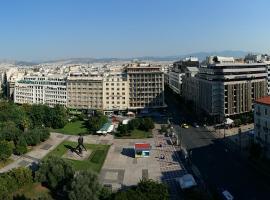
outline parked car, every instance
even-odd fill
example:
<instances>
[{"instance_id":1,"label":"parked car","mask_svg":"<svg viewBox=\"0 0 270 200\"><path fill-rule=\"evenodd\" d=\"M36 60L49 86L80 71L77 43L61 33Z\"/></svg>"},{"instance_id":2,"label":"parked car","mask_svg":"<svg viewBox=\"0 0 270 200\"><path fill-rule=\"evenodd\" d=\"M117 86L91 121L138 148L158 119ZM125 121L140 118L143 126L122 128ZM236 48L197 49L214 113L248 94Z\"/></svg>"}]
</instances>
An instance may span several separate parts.
<instances>
[{"instance_id":1,"label":"parked car","mask_svg":"<svg viewBox=\"0 0 270 200\"><path fill-rule=\"evenodd\" d=\"M181 126L181 127L186 129L190 127L186 124L184 122Z\"/></svg>"}]
</instances>

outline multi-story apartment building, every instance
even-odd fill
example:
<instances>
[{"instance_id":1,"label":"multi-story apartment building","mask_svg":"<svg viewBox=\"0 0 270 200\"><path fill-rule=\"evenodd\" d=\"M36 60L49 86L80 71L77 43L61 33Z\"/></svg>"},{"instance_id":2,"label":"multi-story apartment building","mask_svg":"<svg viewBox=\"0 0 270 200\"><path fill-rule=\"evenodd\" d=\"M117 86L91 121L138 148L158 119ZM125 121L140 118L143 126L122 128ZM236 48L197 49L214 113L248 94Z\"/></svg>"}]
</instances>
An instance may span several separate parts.
<instances>
[{"instance_id":1,"label":"multi-story apartment building","mask_svg":"<svg viewBox=\"0 0 270 200\"><path fill-rule=\"evenodd\" d=\"M215 57L210 57L207 66L202 66L199 68L199 72L195 78L198 79L198 95L197 102L198 106L208 113L210 115L216 117L217 121L221 121L226 117L252 111L253 105L253 101L267 94L267 79L266 64L262 63L236 63L233 58Z\"/></svg>"},{"instance_id":2,"label":"multi-story apartment building","mask_svg":"<svg viewBox=\"0 0 270 200\"><path fill-rule=\"evenodd\" d=\"M112 70L106 70L102 73L97 73L77 72L77 68L73 70L67 75L64 74L55 76L49 75L42 75L39 73L36 75L24 75L23 78L18 78L14 79L15 97L14 101L21 104L25 103L32 104L48 104L49 106L53 106L57 104L61 104L73 109L96 110L102 110L107 113L115 111L126 111L129 109L159 108L165 106L164 101L164 74L159 67L146 64L133 64L131 65L118 67Z\"/></svg>"},{"instance_id":3,"label":"multi-story apartment building","mask_svg":"<svg viewBox=\"0 0 270 200\"><path fill-rule=\"evenodd\" d=\"M129 85L129 108L132 109L155 108L165 107L164 100L164 75L160 68L161 67L157 67L148 65L133 64L128 66L126 68Z\"/></svg>"},{"instance_id":4,"label":"multi-story apartment building","mask_svg":"<svg viewBox=\"0 0 270 200\"><path fill-rule=\"evenodd\" d=\"M185 72L185 76L184 74L183 79L182 90L183 90L182 94L183 98L187 101L192 101L196 106L196 103L198 95L198 87L199 89L198 81L195 77L197 74L199 70L198 67L187 67L186 71Z\"/></svg>"},{"instance_id":5,"label":"multi-story apartment building","mask_svg":"<svg viewBox=\"0 0 270 200\"><path fill-rule=\"evenodd\" d=\"M256 142L258 142L263 148L266 156L270 157L270 135L269 137L270 131L270 96L266 96L256 100L254 104L254 129Z\"/></svg>"},{"instance_id":6,"label":"multi-story apartment building","mask_svg":"<svg viewBox=\"0 0 270 200\"><path fill-rule=\"evenodd\" d=\"M111 72L104 74L103 81L103 107L104 111L108 113L117 110L115 111L127 110L129 106L129 83L127 79L127 75L126 73L122 71L117 71L119 72Z\"/></svg>"},{"instance_id":7,"label":"multi-story apartment building","mask_svg":"<svg viewBox=\"0 0 270 200\"><path fill-rule=\"evenodd\" d=\"M40 75L36 76L27 75L29 76L25 76L20 80L15 82L14 93L14 102L20 104L25 104L23 103L32 104L46 104L50 106L52 106L57 105L57 104L66 106L67 104L66 93L66 78L63 76L52 75L48 76L44 76Z\"/></svg>"},{"instance_id":8,"label":"multi-story apartment building","mask_svg":"<svg viewBox=\"0 0 270 200\"><path fill-rule=\"evenodd\" d=\"M168 83L170 88L176 93L180 95L183 95L183 83L182 79L184 78L187 67L199 67L199 63L198 59L194 57L189 57L191 58L186 58L184 59L173 63L173 67L171 71L168 74Z\"/></svg>"},{"instance_id":9,"label":"multi-story apartment building","mask_svg":"<svg viewBox=\"0 0 270 200\"><path fill-rule=\"evenodd\" d=\"M73 73L68 76L67 81L67 105L69 108L78 109L100 110L104 109L103 108L103 80L102 76L94 75L85 75L81 73Z\"/></svg>"}]
</instances>

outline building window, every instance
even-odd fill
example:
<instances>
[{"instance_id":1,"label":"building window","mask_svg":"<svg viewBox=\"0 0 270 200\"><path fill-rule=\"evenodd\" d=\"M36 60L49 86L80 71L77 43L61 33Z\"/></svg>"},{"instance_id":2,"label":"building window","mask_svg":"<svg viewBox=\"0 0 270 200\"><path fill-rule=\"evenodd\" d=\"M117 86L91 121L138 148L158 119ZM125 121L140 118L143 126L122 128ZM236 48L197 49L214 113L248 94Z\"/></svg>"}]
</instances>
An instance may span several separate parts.
<instances>
[{"instance_id":1,"label":"building window","mask_svg":"<svg viewBox=\"0 0 270 200\"><path fill-rule=\"evenodd\" d=\"M265 115L267 115L267 108L265 108Z\"/></svg>"}]
</instances>

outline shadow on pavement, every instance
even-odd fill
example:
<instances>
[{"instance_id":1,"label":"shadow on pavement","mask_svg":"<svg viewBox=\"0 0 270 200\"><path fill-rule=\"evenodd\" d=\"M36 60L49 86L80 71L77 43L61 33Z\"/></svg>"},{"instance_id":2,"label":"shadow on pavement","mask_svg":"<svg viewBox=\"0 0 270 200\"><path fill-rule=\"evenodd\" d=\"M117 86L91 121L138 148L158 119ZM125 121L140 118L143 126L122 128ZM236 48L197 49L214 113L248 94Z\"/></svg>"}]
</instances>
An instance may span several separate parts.
<instances>
[{"instance_id":1,"label":"shadow on pavement","mask_svg":"<svg viewBox=\"0 0 270 200\"><path fill-rule=\"evenodd\" d=\"M123 148L121 152L122 155L129 157L134 158L134 149L132 148Z\"/></svg>"}]
</instances>

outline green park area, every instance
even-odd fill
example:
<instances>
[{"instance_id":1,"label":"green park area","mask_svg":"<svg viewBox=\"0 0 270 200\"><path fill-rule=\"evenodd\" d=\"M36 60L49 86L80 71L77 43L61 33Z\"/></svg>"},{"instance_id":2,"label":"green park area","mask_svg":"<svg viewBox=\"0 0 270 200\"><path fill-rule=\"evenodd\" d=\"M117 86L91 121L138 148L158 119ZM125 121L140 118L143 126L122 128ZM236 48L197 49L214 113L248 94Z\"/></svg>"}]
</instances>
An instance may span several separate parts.
<instances>
[{"instance_id":1,"label":"green park area","mask_svg":"<svg viewBox=\"0 0 270 200\"><path fill-rule=\"evenodd\" d=\"M91 169L96 172L99 172L101 169L106 157L110 146L109 145L93 144L84 144L87 150L91 152L91 153L87 159L83 160L76 160L65 158L63 158L63 156L70 148L74 148L78 145L77 144L76 142L64 141L64 142L57 146L57 148L55 149L46 156L45 159L50 156L53 155L59 157L61 157L73 166L75 170L84 170Z\"/></svg>"},{"instance_id":2,"label":"green park area","mask_svg":"<svg viewBox=\"0 0 270 200\"><path fill-rule=\"evenodd\" d=\"M136 139L151 138L153 137L151 131L147 131L136 129L135 129L130 132L122 136L117 136L116 134L115 138L124 139Z\"/></svg>"},{"instance_id":3,"label":"green park area","mask_svg":"<svg viewBox=\"0 0 270 200\"><path fill-rule=\"evenodd\" d=\"M124 139L136 139L151 138L152 136L152 130L154 127L154 123L152 119L150 118L136 118L131 120L126 124L119 124L117 131L115 135L115 138Z\"/></svg>"},{"instance_id":4,"label":"green park area","mask_svg":"<svg viewBox=\"0 0 270 200\"><path fill-rule=\"evenodd\" d=\"M66 124L63 128L57 129L50 129L55 132L60 133L71 135L87 134L89 132L86 126L86 122L85 121L77 120L79 121L70 122Z\"/></svg>"}]
</instances>

